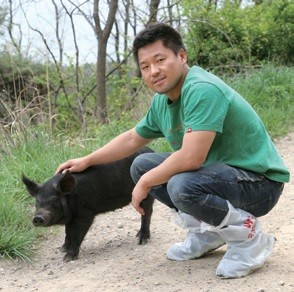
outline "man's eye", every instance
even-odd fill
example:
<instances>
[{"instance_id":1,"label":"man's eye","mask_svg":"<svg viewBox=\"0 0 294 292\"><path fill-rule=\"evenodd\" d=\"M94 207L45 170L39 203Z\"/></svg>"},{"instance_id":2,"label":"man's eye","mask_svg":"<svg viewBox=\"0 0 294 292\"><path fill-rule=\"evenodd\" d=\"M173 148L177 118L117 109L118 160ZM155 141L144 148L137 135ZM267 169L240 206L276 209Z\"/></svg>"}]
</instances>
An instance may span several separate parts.
<instances>
[{"instance_id":1,"label":"man's eye","mask_svg":"<svg viewBox=\"0 0 294 292\"><path fill-rule=\"evenodd\" d=\"M141 68L143 71L149 68L148 67L146 64L146 66L142 66Z\"/></svg>"}]
</instances>

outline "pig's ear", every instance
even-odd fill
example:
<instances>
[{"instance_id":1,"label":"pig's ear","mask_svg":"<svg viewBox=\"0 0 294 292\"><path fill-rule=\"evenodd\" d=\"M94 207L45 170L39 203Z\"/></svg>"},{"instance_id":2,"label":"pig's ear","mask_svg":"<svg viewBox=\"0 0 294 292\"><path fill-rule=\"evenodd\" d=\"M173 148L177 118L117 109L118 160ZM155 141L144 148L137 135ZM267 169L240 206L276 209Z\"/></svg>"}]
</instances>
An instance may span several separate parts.
<instances>
[{"instance_id":1,"label":"pig's ear","mask_svg":"<svg viewBox=\"0 0 294 292\"><path fill-rule=\"evenodd\" d=\"M24 175L22 175L22 180L26 187L30 195L35 196L39 190L41 186L37 183L31 180Z\"/></svg>"},{"instance_id":2,"label":"pig's ear","mask_svg":"<svg viewBox=\"0 0 294 292\"><path fill-rule=\"evenodd\" d=\"M61 176L59 180L54 184L54 189L58 191L60 193L64 195L66 195L72 193L73 190L75 185L75 181L73 176L72 175L69 171L64 172L66 173L61 174Z\"/></svg>"}]
</instances>

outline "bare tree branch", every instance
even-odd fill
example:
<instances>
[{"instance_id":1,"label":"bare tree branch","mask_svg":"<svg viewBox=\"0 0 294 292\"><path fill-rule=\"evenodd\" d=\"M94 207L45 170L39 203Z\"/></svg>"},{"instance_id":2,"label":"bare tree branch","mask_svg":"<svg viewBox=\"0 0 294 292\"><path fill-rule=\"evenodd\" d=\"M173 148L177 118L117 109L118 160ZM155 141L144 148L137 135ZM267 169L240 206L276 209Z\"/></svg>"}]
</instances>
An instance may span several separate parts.
<instances>
[{"instance_id":1,"label":"bare tree branch","mask_svg":"<svg viewBox=\"0 0 294 292\"><path fill-rule=\"evenodd\" d=\"M80 65L79 64L79 49L77 39L75 26L74 22L73 15L75 9L70 12L65 5L62 0L60 0L63 7L70 19L72 32L74 41L75 51L76 55L75 62L76 60L75 67L75 75L76 95L77 101L80 114L80 115L82 119L82 128L85 133L87 128L85 110L83 106L83 102L80 95L80 84L79 69Z\"/></svg>"},{"instance_id":2,"label":"bare tree branch","mask_svg":"<svg viewBox=\"0 0 294 292\"><path fill-rule=\"evenodd\" d=\"M39 29L32 27L26 16L26 14L21 6L22 11L28 25L31 30L39 34L47 50L47 51L53 60L58 76L59 82L59 86L56 90L55 88L55 95L56 97L60 89L62 90L66 98L68 106L72 109L70 102L68 98L67 90L66 89L64 80L62 74L61 65L56 58L55 55L51 49L49 45L45 36ZM55 19L57 20L58 18L56 17Z\"/></svg>"},{"instance_id":3,"label":"bare tree branch","mask_svg":"<svg viewBox=\"0 0 294 292\"><path fill-rule=\"evenodd\" d=\"M12 44L16 50L20 55L21 51L21 33L20 35L20 39L17 43L17 40L14 38L13 33L12 31L14 26L16 25L13 21L14 17L13 15L13 11L12 0L9 0L9 11L8 28L7 26L8 33L10 37ZM20 27L19 24L18 26Z\"/></svg>"},{"instance_id":4,"label":"bare tree branch","mask_svg":"<svg viewBox=\"0 0 294 292\"><path fill-rule=\"evenodd\" d=\"M63 62L63 44L59 33L60 31L59 27L60 21L60 15L57 4L56 4L54 0L52 0L53 6L54 6L55 14L55 20L56 26L55 33L58 44L59 50L59 63L62 64Z\"/></svg>"}]
</instances>

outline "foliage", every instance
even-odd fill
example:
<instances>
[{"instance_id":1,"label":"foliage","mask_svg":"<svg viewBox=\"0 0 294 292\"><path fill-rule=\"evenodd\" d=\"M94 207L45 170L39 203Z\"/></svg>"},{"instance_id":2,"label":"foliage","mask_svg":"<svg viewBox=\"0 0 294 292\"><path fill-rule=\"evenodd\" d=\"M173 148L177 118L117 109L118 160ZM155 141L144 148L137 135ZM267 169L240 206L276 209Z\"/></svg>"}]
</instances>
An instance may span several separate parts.
<instances>
[{"instance_id":1,"label":"foliage","mask_svg":"<svg viewBox=\"0 0 294 292\"><path fill-rule=\"evenodd\" d=\"M294 9L294 4L291 0L264 1L259 5L240 7L238 1L223 1L221 6L216 6L210 5L211 1L199 1L183 0L183 15L188 19L187 24L188 30L185 37L190 58L190 63L198 64L207 68L225 67L234 68L244 65L249 66L260 64L269 61L277 61L281 64L293 64L293 40L294 29L293 25Z\"/></svg>"},{"instance_id":2,"label":"foliage","mask_svg":"<svg viewBox=\"0 0 294 292\"><path fill-rule=\"evenodd\" d=\"M246 98L260 116L264 123L269 133L273 137L278 137L284 135L288 132L293 130L294 122L294 101L293 97L294 93L294 68L266 66L256 70L251 70L233 77L228 78L227 82L237 91Z\"/></svg>"},{"instance_id":3,"label":"foliage","mask_svg":"<svg viewBox=\"0 0 294 292\"><path fill-rule=\"evenodd\" d=\"M12 259L17 257L22 259L25 261L29 261L32 255L32 249L36 237L36 233L30 226L27 212L23 211L28 209L26 204L16 199L12 196L1 196L0 199L0 226L1 231L0 236L0 259L8 257ZM8 190L6 189L4 192Z\"/></svg>"},{"instance_id":4,"label":"foliage","mask_svg":"<svg viewBox=\"0 0 294 292\"><path fill-rule=\"evenodd\" d=\"M107 97L109 112L109 121L120 119L122 115L131 119L140 118L140 115L138 115L138 110L146 107L149 103L153 93L148 90L142 82L141 78L132 76L135 69L131 66L123 66L116 72L115 72L108 77L107 81L110 86L108 86L108 92Z\"/></svg>"},{"instance_id":5,"label":"foliage","mask_svg":"<svg viewBox=\"0 0 294 292\"><path fill-rule=\"evenodd\" d=\"M47 93L46 83L39 77L45 74L45 68L41 64L32 62L30 59L25 58L19 54L11 55L6 52L2 52L0 55L1 64L0 71L0 85L1 91L0 96L5 100L16 103L16 100L20 101L21 100L32 101L36 95L40 95Z\"/></svg>"},{"instance_id":6,"label":"foliage","mask_svg":"<svg viewBox=\"0 0 294 292\"><path fill-rule=\"evenodd\" d=\"M76 72L76 68L72 62L65 66L61 66L59 71L51 64L36 63L18 54L10 55L6 53L1 53L0 58L2 65L0 68L0 88L2 89L0 93L0 122L8 125L25 114L26 120L23 124L30 125L36 125L40 123L50 123L52 129L61 130L70 127L73 132L81 128L82 115L89 125L94 122L96 118L94 112L95 107L97 103L96 82L96 77L94 73L94 65L88 64L83 64ZM106 81L108 94L107 99L109 106L108 108L110 121L122 115L135 116L134 106L137 101L137 88L142 88L142 81L138 78L132 77L134 68L123 66L109 75ZM150 100L145 98L141 103L143 106Z\"/></svg>"}]
</instances>

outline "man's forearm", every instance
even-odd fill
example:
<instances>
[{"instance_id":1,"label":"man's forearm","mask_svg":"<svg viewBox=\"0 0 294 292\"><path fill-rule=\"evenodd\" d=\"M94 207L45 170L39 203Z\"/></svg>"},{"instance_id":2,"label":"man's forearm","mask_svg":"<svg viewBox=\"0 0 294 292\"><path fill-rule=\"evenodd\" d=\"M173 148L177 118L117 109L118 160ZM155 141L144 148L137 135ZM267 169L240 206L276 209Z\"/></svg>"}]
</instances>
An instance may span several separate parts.
<instances>
[{"instance_id":1,"label":"man's forearm","mask_svg":"<svg viewBox=\"0 0 294 292\"><path fill-rule=\"evenodd\" d=\"M188 171L195 170L199 168L191 164L186 157L185 158L179 150L170 155L163 163L156 167L152 169L143 175L140 180L143 185L147 187L152 187L166 183L171 177L178 173Z\"/></svg>"},{"instance_id":2,"label":"man's forearm","mask_svg":"<svg viewBox=\"0 0 294 292\"><path fill-rule=\"evenodd\" d=\"M143 139L134 138L134 131L133 129L119 135L102 147L98 149L90 154L84 157L84 158L89 166L92 165L112 162L117 160L122 159L132 154L145 145L149 140Z\"/></svg>"}]
</instances>

